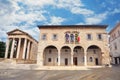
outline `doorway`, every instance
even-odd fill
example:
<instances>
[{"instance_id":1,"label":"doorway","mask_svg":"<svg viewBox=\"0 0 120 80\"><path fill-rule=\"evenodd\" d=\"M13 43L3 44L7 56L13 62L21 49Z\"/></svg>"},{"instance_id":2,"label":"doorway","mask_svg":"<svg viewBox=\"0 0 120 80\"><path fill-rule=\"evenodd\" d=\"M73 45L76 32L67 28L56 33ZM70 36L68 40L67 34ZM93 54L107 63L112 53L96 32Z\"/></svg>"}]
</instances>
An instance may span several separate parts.
<instances>
[{"instance_id":1,"label":"doorway","mask_svg":"<svg viewBox=\"0 0 120 80\"><path fill-rule=\"evenodd\" d=\"M74 65L78 65L77 62L77 57L74 57L73 60Z\"/></svg>"},{"instance_id":2,"label":"doorway","mask_svg":"<svg viewBox=\"0 0 120 80\"><path fill-rule=\"evenodd\" d=\"M118 64L117 58L115 56L115 64Z\"/></svg>"},{"instance_id":3,"label":"doorway","mask_svg":"<svg viewBox=\"0 0 120 80\"><path fill-rule=\"evenodd\" d=\"M69 59L65 58L65 65L68 65L68 60Z\"/></svg>"},{"instance_id":4,"label":"doorway","mask_svg":"<svg viewBox=\"0 0 120 80\"><path fill-rule=\"evenodd\" d=\"M98 58L95 58L95 64L98 65L99 65L98 62Z\"/></svg>"}]
</instances>

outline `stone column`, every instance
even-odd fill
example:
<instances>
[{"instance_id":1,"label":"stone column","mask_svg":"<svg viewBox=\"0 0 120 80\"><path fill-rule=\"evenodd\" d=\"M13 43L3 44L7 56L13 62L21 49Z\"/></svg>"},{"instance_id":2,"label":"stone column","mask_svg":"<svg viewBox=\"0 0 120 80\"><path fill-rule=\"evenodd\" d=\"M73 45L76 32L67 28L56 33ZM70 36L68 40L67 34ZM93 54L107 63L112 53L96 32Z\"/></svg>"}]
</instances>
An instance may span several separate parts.
<instances>
[{"instance_id":1,"label":"stone column","mask_svg":"<svg viewBox=\"0 0 120 80\"><path fill-rule=\"evenodd\" d=\"M71 52L71 66L73 66L73 49Z\"/></svg>"},{"instance_id":2,"label":"stone column","mask_svg":"<svg viewBox=\"0 0 120 80\"><path fill-rule=\"evenodd\" d=\"M31 59L32 53L31 55L32 51L32 42L30 42L30 49L28 59L31 60L32 58Z\"/></svg>"},{"instance_id":3,"label":"stone column","mask_svg":"<svg viewBox=\"0 0 120 80\"><path fill-rule=\"evenodd\" d=\"M6 59L8 55L9 45L10 40L8 39L6 43L6 49L5 53L5 57Z\"/></svg>"},{"instance_id":4,"label":"stone column","mask_svg":"<svg viewBox=\"0 0 120 80\"><path fill-rule=\"evenodd\" d=\"M28 41L27 50L27 60L29 58L30 46L30 41Z\"/></svg>"},{"instance_id":5,"label":"stone column","mask_svg":"<svg viewBox=\"0 0 120 80\"><path fill-rule=\"evenodd\" d=\"M84 55L84 66L87 66L87 52L85 52Z\"/></svg>"},{"instance_id":6,"label":"stone column","mask_svg":"<svg viewBox=\"0 0 120 80\"><path fill-rule=\"evenodd\" d=\"M25 59L25 55L27 43L27 40L28 39L24 38L24 43L23 52L22 59Z\"/></svg>"},{"instance_id":7,"label":"stone column","mask_svg":"<svg viewBox=\"0 0 120 80\"><path fill-rule=\"evenodd\" d=\"M15 42L15 38L13 38L12 42L12 46L10 56L10 58L13 58L14 48Z\"/></svg>"},{"instance_id":8,"label":"stone column","mask_svg":"<svg viewBox=\"0 0 120 80\"><path fill-rule=\"evenodd\" d=\"M18 60L19 56L21 43L21 39L20 37L18 41L20 42L18 42L17 53L17 57L16 57Z\"/></svg>"},{"instance_id":9,"label":"stone column","mask_svg":"<svg viewBox=\"0 0 120 80\"><path fill-rule=\"evenodd\" d=\"M60 66L60 50L58 50L58 66Z\"/></svg>"}]
</instances>

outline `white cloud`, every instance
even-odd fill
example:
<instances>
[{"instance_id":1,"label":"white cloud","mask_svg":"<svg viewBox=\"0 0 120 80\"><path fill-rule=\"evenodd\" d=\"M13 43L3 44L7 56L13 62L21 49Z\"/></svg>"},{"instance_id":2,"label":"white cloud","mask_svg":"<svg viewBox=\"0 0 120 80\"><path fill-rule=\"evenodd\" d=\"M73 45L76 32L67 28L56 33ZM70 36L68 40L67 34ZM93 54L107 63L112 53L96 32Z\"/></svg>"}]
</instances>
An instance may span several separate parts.
<instances>
[{"instance_id":1,"label":"white cloud","mask_svg":"<svg viewBox=\"0 0 120 80\"><path fill-rule=\"evenodd\" d=\"M35 25L35 21L45 21L46 19L44 15L43 14L47 12L43 10L42 11L41 7L39 7L40 9L39 11L35 9L31 9L33 8L31 7L36 8L32 6L34 5L30 4L35 0L11 0L12 1L5 0L7 1L3 0L1 1L0 2L0 6L1 4L0 11L0 19L1 17L0 22L0 33L4 35L5 36L0 36L1 41L2 40L6 38L7 38L6 32L10 31L14 29L19 28L26 31L27 29L28 31L28 28L31 28L31 26L36 26L37 29L37 25ZM32 4L37 5L41 4L39 5L42 5L48 3L53 0L48 0L49 2L42 0L41 1L40 3L40 0L38 4L38 2L36 4L35 2ZM35 37L35 34L38 34L39 36L38 31L34 31L33 29L29 29L30 30L28 32L33 36ZM20 2L22 3L20 4L25 4L25 3L21 1L25 1L25 2L29 1L29 4L26 3L26 4L28 7L23 9L23 7L19 6L21 5L17 3ZM25 24L21 26L21 24L20 26L21 22L26 22ZM27 11L27 12L26 14L26 10L30 10L29 9L32 11ZM36 0L37 2L38 0Z\"/></svg>"},{"instance_id":2,"label":"white cloud","mask_svg":"<svg viewBox=\"0 0 120 80\"><path fill-rule=\"evenodd\" d=\"M64 20L65 22L65 19L61 17L58 17L52 16L49 23L46 24L53 25L60 25Z\"/></svg>"},{"instance_id":3,"label":"white cloud","mask_svg":"<svg viewBox=\"0 0 120 80\"><path fill-rule=\"evenodd\" d=\"M116 8L111 12L111 14L115 14L120 13L120 9Z\"/></svg>"},{"instance_id":4,"label":"white cloud","mask_svg":"<svg viewBox=\"0 0 120 80\"><path fill-rule=\"evenodd\" d=\"M32 6L39 6L43 7L45 5L53 5L55 1L56 0L22 0L24 3L24 4ZM21 0L20 0L20 1L21 1Z\"/></svg>"},{"instance_id":5,"label":"white cloud","mask_svg":"<svg viewBox=\"0 0 120 80\"><path fill-rule=\"evenodd\" d=\"M77 23L76 25L84 25L86 23L79 22L81 23Z\"/></svg>"},{"instance_id":6,"label":"white cloud","mask_svg":"<svg viewBox=\"0 0 120 80\"><path fill-rule=\"evenodd\" d=\"M83 0L0 0L0 32L1 30L0 34L2 34L5 36L0 36L0 40L2 40L6 37L7 39L6 32L9 31L10 31L16 28L20 28L20 29L24 30L36 38L39 38L36 36L40 35L38 34L39 32L37 26L36 21L40 22L44 22L41 24L47 23L45 24L55 25L59 25L63 23L63 22L67 20L67 19L64 18L59 16L55 16L53 13L51 17L48 11L43 8L46 6L51 6L55 8L53 9L61 9L59 8L65 9L73 14L79 14L83 16L85 21L84 23L87 24L96 24L100 23L107 18L107 14L109 13L95 14L95 12L91 10L86 8L86 4L85 6L81 1ZM111 14L120 13L119 9L115 9ZM22 22L24 23L23 25L21 24ZM82 23L77 23L80 24L84 24ZM48 14L47 16L44 14ZM103 4L104 6L104 3Z\"/></svg>"},{"instance_id":7,"label":"white cloud","mask_svg":"<svg viewBox=\"0 0 120 80\"><path fill-rule=\"evenodd\" d=\"M79 14L86 15L92 15L94 12L90 10L83 8L75 7L71 9L71 12L75 14Z\"/></svg>"},{"instance_id":8,"label":"white cloud","mask_svg":"<svg viewBox=\"0 0 120 80\"><path fill-rule=\"evenodd\" d=\"M59 8L63 8L70 9L74 7L83 7L85 5L83 4L82 3L80 0L58 0L56 4L57 7Z\"/></svg>"},{"instance_id":9,"label":"white cloud","mask_svg":"<svg viewBox=\"0 0 120 80\"><path fill-rule=\"evenodd\" d=\"M94 16L86 17L85 19L85 23L88 24L99 24L100 23L107 18L108 12L106 12L101 14L97 14Z\"/></svg>"},{"instance_id":10,"label":"white cloud","mask_svg":"<svg viewBox=\"0 0 120 80\"><path fill-rule=\"evenodd\" d=\"M94 11L90 10L84 7L86 6L80 1L82 0L58 0L58 2L56 4L57 7L60 8L66 8L64 9L70 10L71 13L76 14L82 14L84 16L94 14Z\"/></svg>"}]
</instances>

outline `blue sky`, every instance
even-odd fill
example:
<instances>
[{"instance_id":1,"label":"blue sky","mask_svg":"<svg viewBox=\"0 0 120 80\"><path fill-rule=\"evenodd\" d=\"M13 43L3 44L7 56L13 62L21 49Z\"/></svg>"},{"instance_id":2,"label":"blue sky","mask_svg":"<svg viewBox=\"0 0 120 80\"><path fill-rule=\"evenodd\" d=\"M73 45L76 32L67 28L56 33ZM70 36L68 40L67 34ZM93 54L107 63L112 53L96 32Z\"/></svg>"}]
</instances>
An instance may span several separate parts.
<instances>
[{"instance_id":1,"label":"blue sky","mask_svg":"<svg viewBox=\"0 0 120 80\"><path fill-rule=\"evenodd\" d=\"M120 6L119 4L120 0L0 0L0 37L0 41L6 41L7 36L6 32L10 31L17 28L29 33L31 35L37 40L39 40L39 30L37 27L37 25L78 25L94 24L98 25L99 24L103 24L108 25L107 32L108 32L113 28L114 28L117 23L120 22Z\"/></svg>"}]
</instances>

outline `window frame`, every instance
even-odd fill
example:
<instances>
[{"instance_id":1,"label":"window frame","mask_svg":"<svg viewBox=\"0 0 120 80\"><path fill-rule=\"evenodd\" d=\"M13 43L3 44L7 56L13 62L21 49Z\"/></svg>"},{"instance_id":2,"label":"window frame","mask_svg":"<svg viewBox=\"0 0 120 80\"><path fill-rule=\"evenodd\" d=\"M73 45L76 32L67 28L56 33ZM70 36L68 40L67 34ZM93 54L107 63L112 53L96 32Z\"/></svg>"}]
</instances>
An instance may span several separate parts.
<instances>
[{"instance_id":1,"label":"window frame","mask_svg":"<svg viewBox=\"0 0 120 80\"><path fill-rule=\"evenodd\" d=\"M50 58L48 58L48 62L52 62L52 59Z\"/></svg>"},{"instance_id":2,"label":"window frame","mask_svg":"<svg viewBox=\"0 0 120 80\"><path fill-rule=\"evenodd\" d=\"M115 41L114 46L114 50L117 50L117 43Z\"/></svg>"},{"instance_id":3,"label":"window frame","mask_svg":"<svg viewBox=\"0 0 120 80\"><path fill-rule=\"evenodd\" d=\"M87 33L87 40L92 40L92 34L91 33Z\"/></svg>"},{"instance_id":4,"label":"window frame","mask_svg":"<svg viewBox=\"0 0 120 80\"><path fill-rule=\"evenodd\" d=\"M92 62L93 62L93 57L89 57L89 61Z\"/></svg>"},{"instance_id":5,"label":"window frame","mask_svg":"<svg viewBox=\"0 0 120 80\"><path fill-rule=\"evenodd\" d=\"M100 33L98 33L97 36L97 40L103 40L103 35Z\"/></svg>"},{"instance_id":6,"label":"window frame","mask_svg":"<svg viewBox=\"0 0 120 80\"><path fill-rule=\"evenodd\" d=\"M53 35L52 33L52 40L58 40L58 34L54 33ZM55 36L56 36L56 37L55 38Z\"/></svg>"},{"instance_id":7,"label":"window frame","mask_svg":"<svg viewBox=\"0 0 120 80\"><path fill-rule=\"evenodd\" d=\"M41 40L47 40L47 34L45 33L44 32L41 36ZM43 36L44 36L44 37L43 38Z\"/></svg>"}]
</instances>

